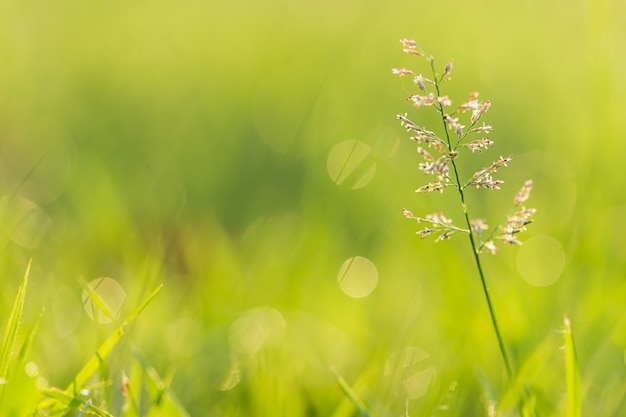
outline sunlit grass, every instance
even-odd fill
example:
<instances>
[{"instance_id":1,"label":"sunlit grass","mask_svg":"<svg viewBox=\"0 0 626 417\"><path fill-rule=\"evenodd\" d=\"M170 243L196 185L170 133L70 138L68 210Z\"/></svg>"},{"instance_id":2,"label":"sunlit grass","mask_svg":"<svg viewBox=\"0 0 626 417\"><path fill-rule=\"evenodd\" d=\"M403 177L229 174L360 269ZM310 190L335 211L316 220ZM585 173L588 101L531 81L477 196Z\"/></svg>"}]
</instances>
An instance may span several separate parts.
<instances>
[{"instance_id":1,"label":"sunlit grass","mask_svg":"<svg viewBox=\"0 0 626 417\"><path fill-rule=\"evenodd\" d=\"M407 403L401 377L435 374L427 385L418 376L410 380L409 416L487 415L491 399L506 409L515 409L515 392L524 393L528 410L542 416L565 415L576 368L581 415L616 416L625 407L626 289L622 281L626 263L624 177L619 170L625 146L622 135L625 14L622 3L531 2L511 4L489 1L460 4L352 1L292 4L281 2L119 2L79 4L71 0L51 4L11 1L0 3L0 327L3 331L2 361L8 368L0 399L1 412L30 416L47 392L61 412L124 415L314 415L353 416L364 409L373 416L405 416ZM404 136L393 118L406 91L388 72L397 63L396 42L402 35L424 40L424 47L464 68L455 80L459 95L476 88L493 101L492 116L502 154L516 157L502 178L511 185L535 178L533 200L540 213L523 251L509 248L485 262L495 305L517 377L508 393L493 336L466 249L452 240L437 248L423 245L397 214L407 203L405 190L417 189L415 155L400 148ZM377 272L373 290L341 267L362 258ZM114 307L89 283L113 279L127 296ZM478 198L467 202L489 217L507 209L510 195L488 202ZM575 329L577 365L574 369L561 332L565 314ZM161 282L165 287L119 337L116 331ZM33 258L18 326L15 321L20 279ZM418 204L421 212L431 212L448 202L445 195ZM119 338L102 363L94 355L111 335ZM405 352L421 352L395 373L388 369ZM84 386L65 392L78 377ZM95 378L80 373L87 363ZM346 277L362 292L352 292ZM86 384L92 397L79 393Z\"/></svg>"},{"instance_id":2,"label":"sunlit grass","mask_svg":"<svg viewBox=\"0 0 626 417\"><path fill-rule=\"evenodd\" d=\"M0 399L1 399L4 386L8 382L11 357L16 349L15 347L20 321L22 317L30 268L30 262L20 286L7 323L6 328L3 333L3 337L0 343Z\"/></svg>"}]
</instances>

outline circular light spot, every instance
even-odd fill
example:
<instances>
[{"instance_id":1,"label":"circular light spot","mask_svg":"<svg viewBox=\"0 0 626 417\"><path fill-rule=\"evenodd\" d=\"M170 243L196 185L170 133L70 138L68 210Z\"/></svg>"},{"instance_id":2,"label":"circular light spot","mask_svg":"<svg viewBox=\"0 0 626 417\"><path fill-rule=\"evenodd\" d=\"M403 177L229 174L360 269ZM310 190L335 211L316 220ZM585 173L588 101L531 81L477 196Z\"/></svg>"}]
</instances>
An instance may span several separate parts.
<instances>
[{"instance_id":1,"label":"circular light spot","mask_svg":"<svg viewBox=\"0 0 626 417\"><path fill-rule=\"evenodd\" d=\"M30 249L37 248L40 244L52 225L52 221L43 209L28 199L3 197L0 202L0 221L2 226L11 240L15 243L23 247Z\"/></svg>"},{"instance_id":2,"label":"circular light spot","mask_svg":"<svg viewBox=\"0 0 626 417\"><path fill-rule=\"evenodd\" d=\"M356 140L349 140L336 144L330 151L327 161L327 170L330 177L337 185L345 184L353 189L357 189L366 185L373 177L376 171L376 164L372 156L372 149L368 146L361 142Z\"/></svg>"},{"instance_id":3,"label":"circular light spot","mask_svg":"<svg viewBox=\"0 0 626 417\"><path fill-rule=\"evenodd\" d=\"M245 353L252 354L264 348L278 345L282 340L284 336L286 325L284 318L277 310L269 307L259 307L247 311L230 326L229 333L229 340L234 349L240 352Z\"/></svg>"},{"instance_id":4,"label":"circular light spot","mask_svg":"<svg viewBox=\"0 0 626 417\"><path fill-rule=\"evenodd\" d=\"M241 379L241 372L239 364L237 362L233 362L230 367L227 374L222 381L218 389L221 391L227 391L232 389L240 383Z\"/></svg>"},{"instance_id":5,"label":"circular light spot","mask_svg":"<svg viewBox=\"0 0 626 417\"><path fill-rule=\"evenodd\" d=\"M37 365L33 362L27 362L24 367L25 373L30 377L35 377L39 374L39 369Z\"/></svg>"},{"instance_id":6,"label":"circular light spot","mask_svg":"<svg viewBox=\"0 0 626 417\"><path fill-rule=\"evenodd\" d=\"M385 376L391 379L391 382L396 393L403 391L406 396L410 399L415 399L425 395L436 375L436 368L432 364L430 360L430 354L422 349L412 346L405 348L401 351L390 356L385 365Z\"/></svg>"},{"instance_id":7,"label":"circular light spot","mask_svg":"<svg viewBox=\"0 0 626 417\"><path fill-rule=\"evenodd\" d=\"M347 259L341 266L338 273L338 283L343 292L349 296L355 298L360 298L368 296L375 288L378 282L378 274L375 265L369 259L359 256Z\"/></svg>"},{"instance_id":8,"label":"circular light spot","mask_svg":"<svg viewBox=\"0 0 626 417\"><path fill-rule=\"evenodd\" d=\"M87 314L92 320L96 320L100 323L111 323L118 315L126 294L121 285L113 279L108 277L102 277L92 281L87 284L89 291L83 289L82 296L82 303Z\"/></svg>"},{"instance_id":9,"label":"circular light spot","mask_svg":"<svg viewBox=\"0 0 626 417\"><path fill-rule=\"evenodd\" d=\"M565 256L564 249L561 243L553 237L546 235L540 235L528 239L519 249L516 260L517 268L521 276L529 283L536 286L547 286L556 282L563 270L565 265Z\"/></svg>"},{"instance_id":10,"label":"circular light spot","mask_svg":"<svg viewBox=\"0 0 626 417\"><path fill-rule=\"evenodd\" d=\"M425 369L421 370L410 376L405 380L405 387L407 394L408 398L415 399L421 397L425 394L428 388L433 380L435 376L436 370L434 366L430 366Z\"/></svg>"},{"instance_id":11,"label":"circular light spot","mask_svg":"<svg viewBox=\"0 0 626 417\"><path fill-rule=\"evenodd\" d=\"M35 386L38 390L42 391L48 389L49 387L49 383L46 378L42 377L37 377L36 381L35 382Z\"/></svg>"}]
</instances>

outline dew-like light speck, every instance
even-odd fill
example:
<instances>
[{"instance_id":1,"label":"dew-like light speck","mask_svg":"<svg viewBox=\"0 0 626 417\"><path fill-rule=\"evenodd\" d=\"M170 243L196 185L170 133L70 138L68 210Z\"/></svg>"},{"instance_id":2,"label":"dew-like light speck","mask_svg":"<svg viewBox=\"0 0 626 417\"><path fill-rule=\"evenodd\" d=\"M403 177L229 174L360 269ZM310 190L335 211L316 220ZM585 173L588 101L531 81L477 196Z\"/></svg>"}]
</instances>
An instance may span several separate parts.
<instances>
[{"instance_id":1,"label":"dew-like light speck","mask_svg":"<svg viewBox=\"0 0 626 417\"><path fill-rule=\"evenodd\" d=\"M102 277L91 281L87 285L93 293L97 295L113 318L117 317L126 296L125 292L121 285L114 279L107 277ZM83 290L82 295L82 302L87 315L92 319L102 323L109 323L113 320L99 309L91 299L87 291Z\"/></svg>"},{"instance_id":2,"label":"dew-like light speck","mask_svg":"<svg viewBox=\"0 0 626 417\"><path fill-rule=\"evenodd\" d=\"M547 235L539 235L526 240L523 245L519 249L516 260L517 268L520 274L526 281L535 286L546 286L554 284L559 278L565 266L565 254L563 246L557 239Z\"/></svg>"},{"instance_id":3,"label":"dew-like light speck","mask_svg":"<svg viewBox=\"0 0 626 417\"><path fill-rule=\"evenodd\" d=\"M285 319L276 309L269 307L259 307L245 311L231 326L229 330L229 338L231 345L237 352L252 354L266 347L277 345L280 343L284 336L286 325Z\"/></svg>"},{"instance_id":4,"label":"dew-like light speck","mask_svg":"<svg viewBox=\"0 0 626 417\"><path fill-rule=\"evenodd\" d=\"M386 362L384 374L395 391L400 395L400 391L404 391L403 395L405 395L410 399L415 399L424 396L435 378L436 374L436 368L433 364L429 353L422 349L414 346L409 346L391 355Z\"/></svg>"},{"instance_id":5,"label":"dew-like light speck","mask_svg":"<svg viewBox=\"0 0 626 417\"><path fill-rule=\"evenodd\" d=\"M366 258L361 256L355 256L344 261L339 270L338 275L338 282L341 289L346 295L355 298L361 298L370 295L376 287L378 283L378 272L373 262Z\"/></svg>"},{"instance_id":6,"label":"dew-like light speck","mask_svg":"<svg viewBox=\"0 0 626 417\"><path fill-rule=\"evenodd\" d=\"M331 150L328 156L327 163L327 171L332 181L339 185L346 185L353 189L361 188L368 184L374 176L376 171L376 164L372 154L372 149L367 145L360 141L354 140L348 140L336 144Z\"/></svg>"},{"instance_id":7,"label":"dew-like light speck","mask_svg":"<svg viewBox=\"0 0 626 417\"><path fill-rule=\"evenodd\" d=\"M34 249L39 246L52 226L52 221L44 209L28 199L22 198L16 198L2 197L0 200L0 210L4 215L2 226L12 241L21 246L30 249Z\"/></svg>"},{"instance_id":8,"label":"dew-like light speck","mask_svg":"<svg viewBox=\"0 0 626 417\"><path fill-rule=\"evenodd\" d=\"M24 370L26 374L30 377L35 377L39 374L39 369L37 365L33 362L27 362L24 367Z\"/></svg>"}]
</instances>

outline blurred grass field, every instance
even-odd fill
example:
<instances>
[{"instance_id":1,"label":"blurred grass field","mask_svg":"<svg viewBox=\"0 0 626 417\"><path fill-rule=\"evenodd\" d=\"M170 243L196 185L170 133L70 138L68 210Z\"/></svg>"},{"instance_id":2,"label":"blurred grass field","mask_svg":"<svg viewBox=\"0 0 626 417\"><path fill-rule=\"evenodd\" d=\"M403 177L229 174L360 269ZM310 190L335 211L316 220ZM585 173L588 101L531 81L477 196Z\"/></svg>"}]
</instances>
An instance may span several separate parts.
<instances>
[{"instance_id":1,"label":"blurred grass field","mask_svg":"<svg viewBox=\"0 0 626 417\"><path fill-rule=\"evenodd\" d=\"M415 87L391 74L391 68L415 65L401 52L400 37L413 38L442 65L454 58L453 80L447 92L458 104L474 89L492 102L495 148L484 156L486 165L501 155L513 155L502 192L472 192L467 204L477 217L500 218L525 179L535 180L530 205L539 209L522 248L504 248L496 257L484 256L486 273L503 334L522 384L531 393L541 416L564 415L566 385L561 333L565 314L573 325L581 377L582 415L617 416L626 405L626 178L621 171L626 150L623 128L626 90L626 2L540 0L511 4L484 0L470 3L336 2L297 3L278 0L267 2L40 2L0 1L0 302L0 328L4 328L29 258L33 260L20 335L22 341L44 310L29 358L49 386L66 387L100 344L161 282L165 287L133 324L107 362L116 388L138 352L162 375L172 374L171 388L190 415L353 416L357 412L331 370L344 379L375 416L404 416L407 397L410 415L488 415L489 400L499 401L503 415L514 415L514 402L504 395L505 376L471 254L463 238L433 244L415 237L417 226L402 217L403 206L422 216L454 205L449 195L423 196L413 191L425 183L414 148L394 116L406 112L428 122L427 113L414 113L405 99ZM107 276L109 303L120 306L112 323L96 323L85 310L82 285ZM104 407L117 416L122 402L117 394ZM344 270L351 258L361 269L353 277ZM346 165L350 152L363 156L358 166ZM435 411L442 400L451 409ZM31 392L22 403L39 398Z\"/></svg>"}]
</instances>

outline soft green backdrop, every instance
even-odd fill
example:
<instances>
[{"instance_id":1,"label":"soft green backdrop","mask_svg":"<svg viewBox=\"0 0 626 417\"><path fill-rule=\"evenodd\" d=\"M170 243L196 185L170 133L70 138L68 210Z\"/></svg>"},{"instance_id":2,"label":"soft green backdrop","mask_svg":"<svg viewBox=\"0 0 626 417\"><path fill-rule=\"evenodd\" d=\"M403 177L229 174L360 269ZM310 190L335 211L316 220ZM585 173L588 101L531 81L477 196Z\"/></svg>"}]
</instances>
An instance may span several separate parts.
<instances>
[{"instance_id":1,"label":"soft green backdrop","mask_svg":"<svg viewBox=\"0 0 626 417\"><path fill-rule=\"evenodd\" d=\"M50 385L65 386L112 326L93 324L81 307L79 282L107 276L119 282L128 295L121 309L128 311L159 282L166 287L133 328L129 337L161 372L176 369L172 387L192 415L354 415L354 410L328 368L333 366L378 415L402 415L406 393L392 382L393 354L409 347L419 360L407 371L417 386L410 404L411 416L429 415L456 380L451 415L485 415L490 395L497 400L505 378L470 251L463 236L438 244L414 236L418 226L402 218L403 206L420 215L445 209L447 216L461 220L453 198L413 193L426 180L418 170L415 148L395 119L396 113L413 112L405 99L416 86L391 74L391 68L424 64L402 54L399 38L413 38L442 65L455 59L449 93L458 104L474 89L493 102L487 118L494 126L495 149L478 157L475 169L509 153L516 159L500 174L507 182L501 192L473 192L468 203L476 215L498 220L525 179L533 178L535 186L530 204L539 210L523 248L505 248L495 257L485 257L487 275L504 335L517 369L525 368L523 382L534 392L543 415L561 415L564 381L560 348L563 316L568 314L573 324L581 366L584 415L617 415L625 405L626 291L626 196L624 115L626 111L626 4L622 1L476 1L472 2L242 1L0 1L0 191L2 195L1 322L3 326L28 258L35 260L25 320L31 323L46 308L32 355ZM374 263L379 283L368 297L351 299L338 285L338 272L344 261L358 255ZM347 149L333 146L355 139L372 151L350 177L342 178ZM410 116L429 122L427 110ZM112 369L124 368L124 350Z\"/></svg>"}]
</instances>

